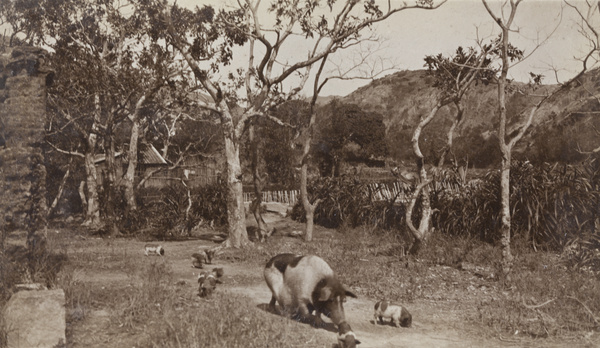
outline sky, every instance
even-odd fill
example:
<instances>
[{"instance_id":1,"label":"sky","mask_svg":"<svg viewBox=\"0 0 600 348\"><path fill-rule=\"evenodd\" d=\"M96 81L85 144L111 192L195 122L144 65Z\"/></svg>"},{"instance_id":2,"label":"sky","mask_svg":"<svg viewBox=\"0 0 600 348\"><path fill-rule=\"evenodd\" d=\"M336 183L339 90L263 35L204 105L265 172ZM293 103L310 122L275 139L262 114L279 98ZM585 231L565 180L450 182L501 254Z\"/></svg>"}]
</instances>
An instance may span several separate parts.
<instances>
[{"instance_id":1,"label":"sky","mask_svg":"<svg viewBox=\"0 0 600 348\"><path fill-rule=\"evenodd\" d=\"M449 0L439 8L434 10L413 9L402 11L373 27L379 41L376 57L387 67L393 66L397 70L387 70L377 77L400 70L410 70L423 69L424 56L440 53L447 55L452 54L458 46L475 46L478 39L488 40L497 36L499 31L480 0ZM561 15L562 2L557 0L525 0L519 7L514 26L519 31L511 33L511 42L527 54L534 53L524 61L513 67L510 72L510 77L520 81L528 81L529 72L541 73L545 76L544 83L557 83L553 68L558 67L558 79L563 82L574 75L581 66L580 62L576 60L588 48L586 39L578 33L575 13L572 9L564 8ZM346 95L371 81L364 80L346 81L332 80L324 88L320 95ZM190 7L207 3L219 8L235 5L231 0L177 0L178 5ZM294 57L305 56L309 47L302 44L305 40L299 38L286 47L289 61L293 61ZM358 52L344 51L331 58L332 62L338 64L348 63L358 58ZM247 49L235 51L233 64L247 64ZM490 0L491 8L499 12L500 0ZM268 16L266 8L270 0L263 0L261 13ZM389 0L393 3L400 0Z\"/></svg>"}]
</instances>

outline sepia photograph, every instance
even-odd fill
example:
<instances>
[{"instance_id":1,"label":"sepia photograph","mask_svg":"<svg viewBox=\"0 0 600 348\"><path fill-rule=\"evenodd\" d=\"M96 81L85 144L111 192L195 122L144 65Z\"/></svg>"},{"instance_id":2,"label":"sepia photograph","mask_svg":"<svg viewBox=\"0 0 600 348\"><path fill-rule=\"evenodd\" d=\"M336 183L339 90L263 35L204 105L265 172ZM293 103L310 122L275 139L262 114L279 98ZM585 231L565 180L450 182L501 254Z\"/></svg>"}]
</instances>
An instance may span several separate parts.
<instances>
[{"instance_id":1,"label":"sepia photograph","mask_svg":"<svg viewBox=\"0 0 600 348\"><path fill-rule=\"evenodd\" d=\"M327 348L600 347L600 0L0 0L0 348L283 348L294 347Z\"/></svg>"}]
</instances>

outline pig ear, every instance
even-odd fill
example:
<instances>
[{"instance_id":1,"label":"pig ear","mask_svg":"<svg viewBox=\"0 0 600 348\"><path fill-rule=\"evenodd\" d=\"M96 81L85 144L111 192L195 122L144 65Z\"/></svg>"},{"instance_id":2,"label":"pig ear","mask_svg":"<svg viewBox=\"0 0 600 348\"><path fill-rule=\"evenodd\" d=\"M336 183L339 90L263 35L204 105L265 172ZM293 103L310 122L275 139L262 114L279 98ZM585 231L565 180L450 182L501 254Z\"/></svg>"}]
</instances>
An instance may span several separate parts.
<instances>
[{"instance_id":1,"label":"pig ear","mask_svg":"<svg viewBox=\"0 0 600 348\"><path fill-rule=\"evenodd\" d=\"M345 292L346 296L353 297L353 298L357 298L357 296L355 294L348 290L345 290Z\"/></svg>"},{"instance_id":2,"label":"pig ear","mask_svg":"<svg viewBox=\"0 0 600 348\"><path fill-rule=\"evenodd\" d=\"M331 298L332 292L332 291L331 287L327 286L328 287L323 287L320 292L320 295L318 301L323 302L327 301Z\"/></svg>"}]
</instances>

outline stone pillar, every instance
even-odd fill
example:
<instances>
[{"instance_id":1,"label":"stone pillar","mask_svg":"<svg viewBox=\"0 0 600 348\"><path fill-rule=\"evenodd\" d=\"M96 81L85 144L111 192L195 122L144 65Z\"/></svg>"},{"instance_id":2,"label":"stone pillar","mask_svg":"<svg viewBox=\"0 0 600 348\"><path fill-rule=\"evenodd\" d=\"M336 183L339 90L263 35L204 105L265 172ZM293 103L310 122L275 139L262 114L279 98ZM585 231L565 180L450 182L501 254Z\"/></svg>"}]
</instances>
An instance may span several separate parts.
<instances>
[{"instance_id":1,"label":"stone pillar","mask_svg":"<svg viewBox=\"0 0 600 348\"><path fill-rule=\"evenodd\" d=\"M41 230L45 230L47 213L46 190L46 169L44 163L44 125L46 121L46 86L51 75L43 70L45 51L39 48L25 46L21 47L8 48L6 53L0 55L0 196L0 211L3 215L0 219L3 233L0 242L3 242L6 228L16 227L28 230L30 235Z\"/></svg>"},{"instance_id":2,"label":"stone pillar","mask_svg":"<svg viewBox=\"0 0 600 348\"><path fill-rule=\"evenodd\" d=\"M46 51L33 47L6 48L6 53L0 53L0 213L0 257L3 262L18 262L4 255L4 240L8 231L14 229L27 230L27 262L19 261L23 269L19 282L31 282L35 273L34 266L40 250L46 251L45 236L48 207L46 200L46 173L44 143L46 115L46 87L52 75L42 70ZM65 345L65 298L63 290L50 290L48 291L21 291L14 294L5 307L2 332L7 335L7 347L59 347ZM15 285L0 277L0 281L7 290Z\"/></svg>"}]
</instances>

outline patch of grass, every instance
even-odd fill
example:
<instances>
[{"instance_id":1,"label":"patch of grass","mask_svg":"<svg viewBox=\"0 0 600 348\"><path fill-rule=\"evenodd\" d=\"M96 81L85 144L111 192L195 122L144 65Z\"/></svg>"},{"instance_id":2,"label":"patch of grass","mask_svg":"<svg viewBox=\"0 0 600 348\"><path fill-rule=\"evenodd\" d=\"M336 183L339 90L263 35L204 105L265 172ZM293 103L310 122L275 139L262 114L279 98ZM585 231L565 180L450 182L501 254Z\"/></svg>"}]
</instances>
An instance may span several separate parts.
<instances>
[{"instance_id":1,"label":"patch of grass","mask_svg":"<svg viewBox=\"0 0 600 348\"><path fill-rule=\"evenodd\" d=\"M479 317L475 320L480 320L496 330L511 333L518 333L535 337L569 336L578 331L600 331L600 282L593 276L584 272L573 271L562 265L556 256L549 253L529 253L518 257L515 263L515 268L512 275L512 288L504 293L497 301L481 303L478 307Z\"/></svg>"},{"instance_id":2,"label":"patch of grass","mask_svg":"<svg viewBox=\"0 0 600 348\"><path fill-rule=\"evenodd\" d=\"M65 293L65 303L67 330L66 335L68 338L72 335L71 330L76 323L82 321L87 317L88 313L92 306L96 297L94 293L94 288L92 284L83 281L84 269L74 269L68 265L57 275L57 287L62 289Z\"/></svg>"},{"instance_id":3,"label":"patch of grass","mask_svg":"<svg viewBox=\"0 0 600 348\"><path fill-rule=\"evenodd\" d=\"M548 252L528 253L526 248L517 248L512 289L503 288L501 282L478 275L480 268L494 274L500 257L499 248L469 236L449 236L435 232L424 246L419 258L404 256L405 243L403 237L389 231L384 232L365 227L349 228L331 231L318 226L312 244L290 237L272 237L265 243L256 243L244 249L225 249L216 259L226 263L232 262L250 269L261 269L272 256L284 252L318 255L328 262L344 284L361 298L386 299L401 303L413 303L417 306L430 301L456 309L462 326L466 317L481 331L483 322L492 331L512 334L516 331L531 336L567 337L581 332L600 331L596 324L600 310L600 281L593 276L568 269L557 255ZM322 346L332 335L263 311L250 304L247 298L218 290L209 300L197 297L197 284L178 282L171 267L174 256L159 258L147 258L125 240L112 241L87 239L69 248L69 265L60 273L57 281L67 294L67 310L73 323L86 317L87 309L105 309L111 316L110 332L134 338L136 347L261 347ZM235 277L236 286L264 282L253 273ZM89 274L96 272L106 279L106 284L90 278ZM476 270L465 268L466 264L473 265Z\"/></svg>"},{"instance_id":4,"label":"patch of grass","mask_svg":"<svg viewBox=\"0 0 600 348\"><path fill-rule=\"evenodd\" d=\"M253 306L248 304L247 298L217 293L208 301L204 301L193 311L184 311L170 310L166 311L158 318L165 324L153 331L149 338L150 346L155 347L315 347L323 346L313 340L314 332L306 326L257 309Z\"/></svg>"},{"instance_id":5,"label":"patch of grass","mask_svg":"<svg viewBox=\"0 0 600 348\"><path fill-rule=\"evenodd\" d=\"M130 285L115 292L110 303L113 321L118 325L139 336L139 345L145 347L288 347L298 346L317 347L316 343L310 344L312 335L311 330L291 321L260 310L249 304L246 298L218 292L206 300L198 298L189 285L181 286L174 282L171 269L162 259L147 264L136 274Z\"/></svg>"}]
</instances>

